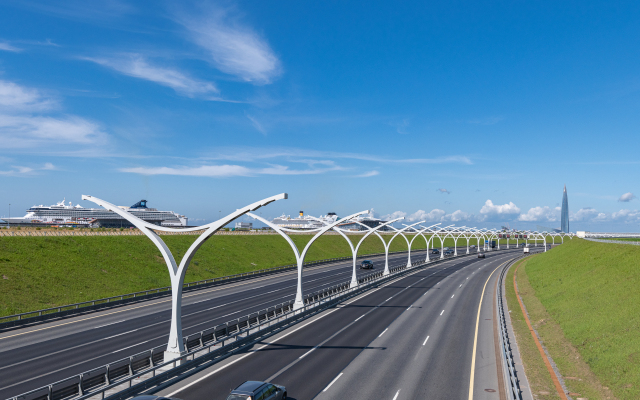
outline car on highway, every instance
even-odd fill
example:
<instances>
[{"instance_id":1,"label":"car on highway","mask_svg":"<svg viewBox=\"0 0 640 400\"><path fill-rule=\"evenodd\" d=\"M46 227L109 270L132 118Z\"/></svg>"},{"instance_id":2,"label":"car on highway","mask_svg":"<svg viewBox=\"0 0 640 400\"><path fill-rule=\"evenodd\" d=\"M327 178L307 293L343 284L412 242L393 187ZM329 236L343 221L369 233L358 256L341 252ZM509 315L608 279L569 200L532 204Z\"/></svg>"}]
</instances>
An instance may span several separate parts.
<instances>
[{"instance_id":1,"label":"car on highway","mask_svg":"<svg viewBox=\"0 0 640 400\"><path fill-rule=\"evenodd\" d=\"M485 258L485 253L479 252L477 256L479 258Z\"/></svg>"},{"instance_id":2,"label":"car on highway","mask_svg":"<svg viewBox=\"0 0 640 400\"><path fill-rule=\"evenodd\" d=\"M430 250L430 254L435 255L441 254L440 253L439 249L434 248Z\"/></svg>"},{"instance_id":3,"label":"car on highway","mask_svg":"<svg viewBox=\"0 0 640 400\"><path fill-rule=\"evenodd\" d=\"M246 381L231 391L226 400L286 400L287 396L286 388L282 386L260 381Z\"/></svg>"},{"instance_id":4,"label":"car on highway","mask_svg":"<svg viewBox=\"0 0 640 400\"><path fill-rule=\"evenodd\" d=\"M372 261L368 260L363 260L360 265L360 268L363 269L372 269L374 268L373 263Z\"/></svg>"},{"instance_id":5,"label":"car on highway","mask_svg":"<svg viewBox=\"0 0 640 400\"><path fill-rule=\"evenodd\" d=\"M470 249L475 249L476 247L476 245L470 245Z\"/></svg>"},{"instance_id":6,"label":"car on highway","mask_svg":"<svg viewBox=\"0 0 640 400\"><path fill-rule=\"evenodd\" d=\"M446 249L444 252L445 257L446 256L449 255L453 255L454 253L454 251L450 249Z\"/></svg>"}]
</instances>

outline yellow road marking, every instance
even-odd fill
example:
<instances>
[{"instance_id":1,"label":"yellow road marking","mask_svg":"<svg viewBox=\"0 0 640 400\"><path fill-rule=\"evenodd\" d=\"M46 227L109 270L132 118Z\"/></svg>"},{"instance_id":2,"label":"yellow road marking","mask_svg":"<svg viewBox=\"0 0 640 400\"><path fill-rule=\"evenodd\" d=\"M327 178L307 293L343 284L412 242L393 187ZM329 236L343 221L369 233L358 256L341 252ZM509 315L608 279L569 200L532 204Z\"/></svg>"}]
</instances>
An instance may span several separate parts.
<instances>
[{"instance_id":1,"label":"yellow road marking","mask_svg":"<svg viewBox=\"0 0 640 400\"><path fill-rule=\"evenodd\" d=\"M474 382L475 368L477 345L477 340L479 327L479 323L482 303L483 298L486 287L490 279L494 272L509 261L505 261L497 267L492 271L484 285L479 304L477 316L475 332L473 349L471 367L470 382L469 391L469 395L468 399L473 400L473 392Z\"/></svg>"}]
</instances>

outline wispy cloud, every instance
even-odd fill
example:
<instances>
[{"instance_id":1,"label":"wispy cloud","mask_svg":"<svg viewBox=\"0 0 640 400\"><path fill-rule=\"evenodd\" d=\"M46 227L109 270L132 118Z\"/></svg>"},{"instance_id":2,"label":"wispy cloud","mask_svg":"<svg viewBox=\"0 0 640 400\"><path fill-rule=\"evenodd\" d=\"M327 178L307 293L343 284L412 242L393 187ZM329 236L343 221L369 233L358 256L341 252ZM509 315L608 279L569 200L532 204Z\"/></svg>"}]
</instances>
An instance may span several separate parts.
<instances>
[{"instance_id":1,"label":"wispy cloud","mask_svg":"<svg viewBox=\"0 0 640 400\"><path fill-rule=\"evenodd\" d=\"M88 57L81 57L81 59L93 62L112 69L129 76L150 81L173 89L178 93L190 97L203 96L220 93L217 87L212 83L191 78L176 69L154 65L150 64L142 55L134 53L111 57L104 58ZM209 98L211 100L220 100L218 96Z\"/></svg>"},{"instance_id":2,"label":"wispy cloud","mask_svg":"<svg viewBox=\"0 0 640 400\"><path fill-rule=\"evenodd\" d=\"M96 123L74 115L42 115L42 114L60 106L57 101L43 94L37 89L24 87L12 82L0 80L0 149L7 149L32 148L40 146L51 146L57 144L79 144L83 145L105 143L106 135Z\"/></svg>"},{"instance_id":3,"label":"wispy cloud","mask_svg":"<svg viewBox=\"0 0 640 400\"><path fill-rule=\"evenodd\" d=\"M267 133L267 132L263 125L259 122L258 122L256 118L248 114L246 114L247 117L254 127L257 130L264 135L268 134Z\"/></svg>"},{"instance_id":4,"label":"wispy cloud","mask_svg":"<svg viewBox=\"0 0 640 400\"><path fill-rule=\"evenodd\" d=\"M231 8L225 9L209 5L192 12L176 12L176 21L185 28L189 39L206 51L207 58L217 69L228 74L236 76L245 81L260 84L267 84L272 82L282 71L280 60L274 53L265 39L251 28L241 22L237 12Z\"/></svg>"},{"instance_id":5,"label":"wispy cloud","mask_svg":"<svg viewBox=\"0 0 640 400\"><path fill-rule=\"evenodd\" d=\"M0 41L0 51L19 52L20 52L22 51L23 50L12 45L7 42Z\"/></svg>"},{"instance_id":6,"label":"wispy cloud","mask_svg":"<svg viewBox=\"0 0 640 400\"><path fill-rule=\"evenodd\" d=\"M252 161L260 159L291 158L310 157L344 159L350 159L382 163L413 164L464 164L469 165L473 164L469 157L457 155L432 158L411 158L401 159L367 154L326 151L320 151L297 148L263 148L241 147L222 147L217 149L212 155L207 156L208 159L215 160L244 161Z\"/></svg>"},{"instance_id":7,"label":"wispy cloud","mask_svg":"<svg viewBox=\"0 0 640 400\"><path fill-rule=\"evenodd\" d=\"M449 193L451 192L446 189L440 188L435 191L437 191L441 193L442 193L451 194Z\"/></svg>"},{"instance_id":8,"label":"wispy cloud","mask_svg":"<svg viewBox=\"0 0 640 400\"><path fill-rule=\"evenodd\" d=\"M379 171L375 170L371 170L373 171L369 171L362 174L353 176L353 177L360 178L364 178L371 177L379 175Z\"/></svg>"},{"instance_id":9,"label":"wispy cloud","mask_svg":"<svg viewBox=\"0 0 640 400\"><path fill-rule=\"evenodd\" d=\"M107 137L97 124L76 116L63 116L63 117L7 115L0 114L0 149L24 148L42 146L49 144L96 144L96 142L103 142Z\"/></svg>"},{"instance_id":10,"label":"wispy cloud","mask_svg":"<svg viewBox=\"0 0 640 400\"><path fill-rule=\"evenodd\" d=\"M39 171L47 171L54 170L57 168L51 163L46 163L41 166L32 167L20 166L12 166L12 169L8 170L0 170L0 176L27 176L36 174Z\"/></svg>"},{"instance_id":11,"label":"wispy cloud","mask_svg":"<svg viewBox=\"0 0 640 400\"><path fill-rule=\"evenodd\" d=\"M208 177L235 177L240 176L247 177L263 175L313 175L343 169L337 166L321 168L295 169L291 169L287 166L279 165L273 165L263 168L254 168L238 165L202 165L204 166L192 167L181 166L177 167L142 167L124 168L120 169L121 172L134 173L144 175L172 175L185 176Z\"/></svg>"},{"instance_id":12,"label":"wispy cloud","mask_svg":"<svg viewBox=\"0 0 640 400\"><path fill-rule=\"evenodd\" d=\"M0 111L4 110L32 112L37 112L51 109L58 104L56 101L50 98L46 97L38 90L21 86L15 83L4 80L0 80Z\"/></svg>"}]
</instances>

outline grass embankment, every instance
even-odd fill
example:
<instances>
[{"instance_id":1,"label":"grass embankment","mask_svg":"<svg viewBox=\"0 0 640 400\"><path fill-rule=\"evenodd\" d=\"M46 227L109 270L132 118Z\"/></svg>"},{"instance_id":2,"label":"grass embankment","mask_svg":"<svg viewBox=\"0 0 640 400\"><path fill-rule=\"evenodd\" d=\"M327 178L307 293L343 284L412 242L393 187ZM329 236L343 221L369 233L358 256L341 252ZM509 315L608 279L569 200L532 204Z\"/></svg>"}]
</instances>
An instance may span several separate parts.
<instances>
[{"instance_id":1,"label":"grass embankment","mask_svg":"<svg viewBox=\"0 0 640 400\"><path fill-rule=\"evenodd\" d=\"M533 326L539 333L541 340L556 364L573 398L608 399L640 399L640 290L640 271L637 266L640 261L640 250L635 246L598 243L574 239L546 253L535 256L522 263L518 271L518 287ZM558 398L553 385L523 318L513 290L513 267L507 277L506 285L509 306L519 346L533 393L539 398Z\"/></svg>"},{"instance_id":2,"label":"grass embankment","mask_svg":"<svg viewBox=\"0 0 640 400\"><path fill-rule=\"evenodd\" d=\"M4 237L0 239L0 315L7 315L145 290L171 285L166 265L159 252L149 239L143 236L69 236L63 237ZM253 236L248 235L230 236L219 235L211 238L198 250L187 271L185 282L195 281L295 263L293 252L284 239L275 235ZM352 255L349 246L341 236L328 235L319 238L311 247L304 261L309 261ZM164 240L172 251L178 262L197 236L162 236ZM381 242L377 237L371 236L364 241L359 250L360 255L385 252ZM292 239L301 250L310 239L311 235L292 235ZM407 249L406 241L398 237L392 243L390 251L401 251ZM427 246L422 238L417 238L411 249L423 249ZM349 237L356 242L362 237L353 235ZM385 241L390 240L391 236L384 235ZM444 245L452 246L452 242Z\"/></svg>"}]
</instances>

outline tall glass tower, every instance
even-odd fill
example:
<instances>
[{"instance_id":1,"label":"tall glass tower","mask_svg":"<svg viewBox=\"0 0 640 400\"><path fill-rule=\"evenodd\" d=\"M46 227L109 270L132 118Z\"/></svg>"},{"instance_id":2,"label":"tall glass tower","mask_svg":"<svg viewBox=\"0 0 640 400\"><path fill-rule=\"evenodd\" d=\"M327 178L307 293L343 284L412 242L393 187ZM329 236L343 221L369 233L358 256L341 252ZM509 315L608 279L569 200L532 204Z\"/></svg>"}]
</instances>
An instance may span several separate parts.
<instances>
[{"instance_id":1,"label":"tall glass tower","mask_svg":"<svg viewBox=\"0 0 640 400\"><path fill-rule=\"evenodd\" d=\"M561 231L567 233L569 232L569 216L568 203L566 185L564 187L562 204L561 215Z\"/></svg>"}]
</instances>

